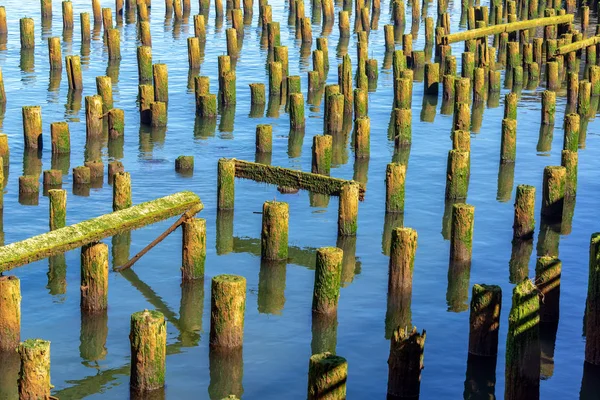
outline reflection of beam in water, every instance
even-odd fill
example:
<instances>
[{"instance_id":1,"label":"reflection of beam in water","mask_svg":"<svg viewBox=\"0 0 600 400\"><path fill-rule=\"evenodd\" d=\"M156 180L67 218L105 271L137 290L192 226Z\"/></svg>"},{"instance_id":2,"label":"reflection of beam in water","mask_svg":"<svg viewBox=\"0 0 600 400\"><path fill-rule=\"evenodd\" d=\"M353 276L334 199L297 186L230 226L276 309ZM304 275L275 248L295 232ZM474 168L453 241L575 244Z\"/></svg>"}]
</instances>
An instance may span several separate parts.
<instances>
[{"instance_id":1,"label":"reflection of beam in water","mask_svg":"<svg viewBox=\"0 0 600 400\"><path fill-rule=\"evenodd\" d=\"M241 347L237 349L219 349L211 348L209 352L209 359L210 381L208 392L211 400L220 400L230 395L234 395L238 398L242 398L243 390L242 382L243 380L243 352Z\"/></svg>"},{"instance_id":2,"label":"reflection of beam in water","mask_svg":"<svg viewBox=\"0 0 600 400\"><path fill-rule=\"evenodd\" d=\"M329 204L330 196L326 194L324 194L309 192L309 199L310 207L323 208L327 208Z\"/></svg>"},{"instance_id":3,"label":"reflection of beam in water","mask_svg":"<svg viewBox=\"0 0 600 400\"><path fill-rule=\"evenodd\" d=\"M336 355L337 337L337 326L338 328L337 312L333 315L329 315L317 313L312 313L312 327L311 354L317 354L325 352L329 352Z\"/></svg>"},{"instance_id":4,"label":"reflection of beam in water","mask_svg":"<svg viewBox=\"0 0 600 400\"><path fill-rule=\"evenodd\" d=\"M179 313L181 331L179 338L183 347L192 347L197 346L200 339L200 334L202 330L202 322L205 290L204 285L204 279L199 279L195 280L187 280L182 282L181 287L181 297Z\"/></svg>"},{"instance_id":5,"label":"reflection of beam in water","mask_svg":"<svg viewBox=\"0 0 600 400\"><path fill-rule=\"evenodd\" d=\"M259 313L280 315L284 307L285 303L286 271L286 261L273 261L261 260L259 276L258 293L257 300Z\"/></svg>"},{"instance_id":6,"label":"reflection of beam in water","mask_svg":"<svg viewBox=\"0 0 600 400\"><path fill-rule=\"evenodd\" d=\"M496 368L497 356L479 356L469 353L468 355L466 377L464 384L464 388L463 399L484 399L495 400Z\"/></svg>"},{"instance_id":7,"label":"reflection of beam in water","mask_svg":"<svg viewBox=\"0 0 600 400\"><path fill-rule=\"evenodd\" d=\"M598 400L598 393L600 393L600 366L584 362L583 374L581 386L580 396L580 400Z\"/></svg>"},{"instance_id":8,"label":"reflection of beam in water","mask_svg":"<svg viewBox=\"0 0 600 400\"><path fill-rule=\"evenodd\" d=\"M179 320L174 312L163 302L162 298L157 295L149 285L142 281L132 269L128 269L121 271L121 276L131 283L131 285L139 291L150 304L155 307L156 310L164 314L166 320L174 326L177 330L182 331Z\"/></svg>"},{"instance_id":9,"label":"reflection of beam in water","mask_svg":"<svg viewBox=\"0 0 600 400\"><path fill-rule=\"evenodd\" d=\"M108 318L107 311L105 310L92 314L82 312L81 315L80 346L79 345L80 356L84 361L84 365L94 368L99 368L97 361L105 359L107 352L106 343L108 332Z\"/></svg>"},{"instance_id":10,"label":"reflection of beam in water","mask_svg":"<svg viewBox=\"0 0 600 400\"><path fill-rule=\"evenodd\" d=\"M524 240L515 239L512 243L512 248L511 257L509 263L509 281L512 285L520 282L528 276L529 272L529 263L533 249L533 239L522 241Z\"/></svg>"},{"instance_id":11,"label":"reflection of beam in water","mask_svg":"<svg viewBox=\"0 0 600 400\"><path fill-rule=\"evenodd\" d=\"M451 261L449 265L448 274L448 285L446 297L449 312L461 312L466 311L469 307L467 303L469 295L469 286L471 262L470 261L462 262L455 262Z\"/></svg>"},{"instance_id":12,"label":"reflection of beam in water","mask_svg":"<svg viewBox=\"0 0 600 400\"><path fill-rule=\"evenodd\" d=\"M0 352L0 364L2 367L2 373L0 373L0 399L17 399L19 398L17 381L20 367L20 358L16 350L11 352Z\"/></svg>"}]
</instances>

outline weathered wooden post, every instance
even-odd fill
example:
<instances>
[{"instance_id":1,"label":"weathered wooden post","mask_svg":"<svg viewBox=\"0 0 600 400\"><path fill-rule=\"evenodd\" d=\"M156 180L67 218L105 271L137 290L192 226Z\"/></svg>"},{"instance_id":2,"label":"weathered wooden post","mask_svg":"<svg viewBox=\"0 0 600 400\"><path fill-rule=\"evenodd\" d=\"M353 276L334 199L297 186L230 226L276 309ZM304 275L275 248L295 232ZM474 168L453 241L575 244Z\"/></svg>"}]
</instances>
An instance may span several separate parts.
<instances>
[{"instance_id":1,"label":"weathered wooden post","mask_svg":"<svg viewBox=\"0 0 600 400\"><path fill-rule=\"evenodd\" d=\"M197 279L203 279L204 275L206 254L206 220L199 218L188 218L182 225L182 280L187 281Z\"/></svg>"},{"instance_id":2,"label":"weathered wooden post","mask_svg":"<svg viewBox=\"0 0 600 400\"><path fill-rule=\"evenodd\" d=\"M390 354L388 360L388 375L387 398L418 398L420 392L421 370L423 369L424 349L426 334L425 329L420 334L414 326L411 331L409 327L398 327L394 329L390 344Z\"/></svg>"},{"instance_id":3,"label":"weathered wooden post","mask_svg":"<svg viewBox=\"0 0 600 400\"><path fill-rule=\"evenodd\" d=\"M312 355L309 361L308 384L308 399L313 400L329 398L332 399L342 399L346 398L346 384L348 372L348 364L345 358L326 352Z\"/></svg>"},{"instance_id":4,"label":"weathered wooden post","mask_svg":"<svg viewBox=\"0 0 600 400\"><path fill-rule=\"evenodd\" d=\"M358 227L357 223L358 215L359 189L359 183L352 181L343 185L339 195L338 226L338 235L343 236L352 236L356 234Z\"/></svg>"},{"instance_id":5,"label":"weathered wooden post","mask_svg":"<svg viewBox=\"0 0 600 400\"><path fill-rule=\"evenodd\" d=\"M333 141L331 135L316 135L313 137L312 156L312 167L311 172L316 174L329 175L331 166L332 154L332 145Z\"/></svg>"},{"instance_id":6,"label":"weathered wooden post","mask_svg":"<svg viewBox=\"0 0 600 400\"><path fill-rule=\"evenodd\" d=\"M129 172L119 172L114 175L113 188L113 210L116 211L131 207L132 203L131 194L131 178Z\"/></svg>"},{"instance_id":7,"label":"weathered wooden post","mask_svg":"<svg viewBox=\"0 0 600 400\"><path fill-rule=\"evenodd\" d=\"M52 386L50 382L50 342L39 339L29 339L19 344L17 350L20 356L21 364L18 381L19 399L49 399Z\"/></svg>"},{"instance_id":8,"label":"weathered wooden post","mask_svg":"<svg viewBox=\"0 0 600 400\"><path fill-rule=\"evenodd\" d=\"M448 154L447 170L446 189L445 195L447 200L455 200L466 199L468 191L470 172L470 156L469 152L457 150L450 150Z\"/></svg>"},{"instance_id":9,"label":"weathered wooden post","mask_svg":"<svg viewBox=\"0 0 600 400\"><path fill-rule=\"evenodd\" d=\"M154 96L154 101L164 102L166 105L168 102L168 72L166 64L154 64L153 67Z\"/></svg>"},{"instance_id":10,"label":"weathered wooden post","mask_svg":"<svg viewBox=\"0 0 600 400\"><path fill-rule=\"evenodd\" d=\"M505 387L506 399L539 398L540 360L539 323L539 300L536 287L529 279L525 280L517 284L513 290L512 305L509 316L509 324L506 348Z\"/></svg>"},{"instance_id":11,"label":"weathered wooden post","mask_svg":"<svg viewBox=\"0 0 600 400\"><path fill-rule=\"evenodd\" d=\"M124 135L124 120L125 116L124 114L124 110L120 109L112 108L108 113L108 123L109 139L116 139Z\"/></svg>"},{"instance_id":12,"label":"weathered wooden post","mask_svg":"<svg viewBox=\"0 0 600 400\"><path fill-rule=\"evenodd\" d=\"M548 90L545 90L542 94L542 121L541 121L543 125L554 125L555 120L556 102L556 92Z\"/></svg>"},{"instance_id":13,"label":"weathered wooden post","mask_svg":"<svg viewBox=\"0 0 600 400\"><path fill-rule=\"evenodd\" d=\"M60 37L48 37L49 60L50 66L51 71L62 71L62 55Z\"/></svg>"},{"instance_id":14,"label":"weathered wooden post","mask_svg":"<svg viewBox=\"0 0 600 400\"><path fill-rule=\"evenodd\" d=\"M41 106L23 106L22 108L23 126L25 149L36 149L41 150L43 146L42 135L42 125Z\"/></svg>"},{"instance_id":15,"label":"weathered wooden post","mask_svg":"<svg viewBox=\"0 0 600 400\"><path fill-rule=\"evenodd\" d=\"M95 313L106 309L108 303L107 299L108 291L108 248L107 244L95 242L82 247L81 254L81 302L80 304L82 312L89 313Z\"/></svg>"},{"instance_id":16,"label":"weathered wooden post","mask_svg":"<svg viewBox=\"0 0 600 400\"><path fill-rule=\"evenodd\" d=\"M108 76L97 76L96 79L96 85L98 94L102 100L102 108L103 112L106 112L113 108L112 79Z\"/></svg>"},{"instance_id":17,"label":"weathered wooden post","mask_svg":"<svg viewBox=\"0 0 600 400\"><path fill-rule=\"evenodd\" d=\"M102 126L103 104L102 97L98 95L91 96L86 96L85 99L86 125L86 138L93 138L97 137L102 134Z\"/></svg>"},{"instance_id":18,"label":"weathered wooden post","mask_svg":"<svg viewBox=\"0 0 600 400\"><path fill-rule=\"evenodd\" d=\"M515 211L514 215L513 232L513 239L527 240L533 237L535 226L534 210L535 206L535 187L528 185L519 185L517 187L514 207Z\"/></svg>"},{"instance_id":19,"label":"weathered wooden post","mask_svg":"<svg viewBox=\"0 0 600 400\"><path fill-rule=\"evenodd\" d=\"M542 189L543 188L541 213L543 217L560 220L562 216L562 210L564 201L566 184L566 168L559 166L548 166L544 169Z\"/></svg>"},{"instance_id":20,"label":"weathered wooden post","mask_svg":"<svg viewBox=\"0 0 600 400\"><path fill-rule=\"evenodd\" d=\"M387 165L386 174L386 212L404 212L405 188L406 166L399 163L391 163Z\"/></svg>"},{"instance_id":21,"label":"weathered wooden post","mask_svg":"<svg viewBox=\"0 0 600 400\"><path fill-rule=\"evenodd\" d=\"M580 126L580 115L576 113L572 113L565 115L564 120L564 133L563 150L568 150L576 152L578 151L579 144Z\"/></svg>"},{"instance_id":22,"label":"weathered wooden post","mask_svg":"<svg viewBox=\"0 0 600 400\"><path fill-rule=\"evenodd\" d=\"M261 257L265 260L287 260L288 256L288 241L289 207L288 203L275 201L269 202L263 203L263 212L261 238Z\"/></svg>"},{"instance_id":23,"label":"weathered wooden post","mask_svg":"<svg viewBox=\"0 0 600 400\"><path fill-rule=\"evenodd\" d=\"M590 364L595 365L600 365L600 294L600 233L593 233L590 240L589 259L589 270L588 287L585 314L585 322L584 326L586 339L585 354L585 361Z\"/></svg>"},{"instance_id":24,"label":"weathered wooden post","mask_svg":"<svg viewBox=\"0 0 600 400\"><path fill-rule=\"evenodd\" d=\"M304 98L302 93L294 93L289 96L290 106L289 105L290 122L290 129L300 129L304 128L305 124L304 105Z\"/></svg>"},{"instance_id":25,"label":"weathered wooden post","mask_svg":"<svg viewBox=\"0 0 600 400\"><path fill-rule=\"evenodd\" d=\"M565 185L565 203L563 206L563 214L564 214L568 204L568 201L573 199L576 195L577 187L578 163L578 151L564 150L561 153L561 166L565 168L566 172Z\"/></svg>"},{"instance_id":26,"label":"weathered wooden post","mask_svg":"<svg viewBox=\"0 0 600 400\"><path fill-rule=\"evenodd\" d=\"M366 116L356 118L354 124L354 141L355 157L359 159L364 159L369 158L370 154L370 118Z\"/></svg>"},{"instance_id":27,"label":"weathered wooden post","mask_svg":"<svg viewBox=\"0 0 600 400\"><path fill-rule=\"evenodd\" d=\"M167 103L160 101L155 101L150 104L150 110L151 118L150 125L153 127L167 127Z\"/></svg>"},{"instance_id":28,"label":"weathered wooden post","mask_svg":"<svg viewBox=\"0 0 600 400\"><path fill-rule=\"evenodd\" d=\"M195 70L199 69L201 65L200 48L200 40L196 37L190 37L187 39L188 51L188 61L190 69Z\"/></svg>"},{"instance_id":29,"label":"weathered wooden post","mask_svg":"<svg viewBox=\"0 0 600 400\"><path fill-rule=\"evenodd\" d=\"M266 124L259 124L256 128L256 153L272 153L272 125Z\"/></svg>"},{"instance_id":30,"label":"weathered wooden post","mask_svg":"<svg viewBox=\"0 0 600 400\"><path fill-rule=\"evenodd\" d=\"M81 67L81 61L79 56L66 56L65 60L67 75L69 85L69 89L73 91L81 91L83 88L83 83Z\"/></svg>"},{"instance_id":31,"label":"weathered wooden post","mask_svg":"<svg viewBox=\"0 0 600 400\"><path fill-rule=\"evenodd\" d=\"M181 174L188 175L189 173L189 175L193 174L194 166L194 156L185 156L183 155L176 158L175 163L175 171Z\"/></svg>"},{"instance_id":32,"label":"weathered wooden post","mask_svg":"<svg viewBox=\"0 0 600 400\"><path fill-rule=\"evenodd\" d=\"M238 349L242 347L243 343L244 317L246 302L246 279L240 276L234 275L219 275L212 278L211 291L211 309L210 332L210 339L209 344L211 348L224 349Z\"/></svg>"},{"instance_id":33,"label":"weathered wooden post","mask_svg":"<svg viewBox=\"0 0 600 400\"><path fill-rule=\"evenodd\" d=\"M33 18L20 18L20 37L21 49L31 49L35 47L34 22Z\"/></svg>"},{"instance_id":34,"label":"weathered wooden post","mask_svg":"<svg viewBox=\"0 0 600 400\"><path fill-rule=\"evenodd\" d=\"M20 344L21 318L21 299L20 280L15 276L0 276L0 312L2 324L2 328L0 331L0 353L5 352L14 352Z\"/></svg>"},{"instance_id":35,"label":"weathered wooden post","mask_svg":"<svg viewBox=\"0 0 600 400\"><path fill-rule=\"evenodd\" d=\"M324 247L317 250L315 276L312 309L313 314L330 315L336 315L340 289L342 267L343 253L341 249L334 247Z\"/></svg>"},{"instance_id":36,"label":"weathered wooden post","mask_svg":"<svg viewBox=\"0 0 600 400\"><path fill-rule=\"evenodd\" d=\"M517 123L516 119L506 118L502 120L501 145L501 155L500 159L501 163L514 163L516 160L516 151L517 137L516 133Z\"/></svg>"},{"instance_id":37,"label":"weathered wooden post","mask_svg":"<svg viewBox=\"0 0 600 400\"><path fill-rule=\"evenodd\" d=\"M163 387L165 383L166 361L166 339L167 333L164 315L158 311L153 311L145 310L131 314L130 342L131 344L131 358L130 387L132 392L141 394L150 392Z\"/></svg>"},{"instance_id":38,"label":"weathered wooden post","mask_svg":"<svg viewBox=\"0 0 600 400\"><path fill-rule=\"evenodd\" d=\"M502 292L500 286L494 285L485 285L475 284L472 289L472 296L470 310L469 353L478 356L483 356L496 357L498 348L498 339L502 299Z\"/></svg>"},{"instance_id":39,"label":"weathered wooden post","mask_svg":"<svg viewBox=\"0 0 600 400\"><path fill-rule=\"evenodd\" d=\"M218 161L217 186L217 203L218 210L232 210L234 207L234 200L235 164L235 160L221 159Z\"/></svg>"},{"instance_id":40,"label":"weathered wooden post","mask_svg":"<svg viewBox=\"0 0 600 400\"><path fill-rule=\"evenodd\" d=\"M466 262L471 261L474 224L474 206L466 204L460 203L453 205L452 212L451 238L450 249L450 260L453 262Z\"/></svg>"},{"instance_id":41,"label":"weathered wooden post","mask_svg":"<svg viewBox=\"0 0 600 400\"><path fill-rule=\"evenodd\" d=\"M49 203L49 229L53 230L65 227L66 225L66 209L67 195L66 190L60 189L52 189L48 191Z\"/></svg>"}]
</instances>

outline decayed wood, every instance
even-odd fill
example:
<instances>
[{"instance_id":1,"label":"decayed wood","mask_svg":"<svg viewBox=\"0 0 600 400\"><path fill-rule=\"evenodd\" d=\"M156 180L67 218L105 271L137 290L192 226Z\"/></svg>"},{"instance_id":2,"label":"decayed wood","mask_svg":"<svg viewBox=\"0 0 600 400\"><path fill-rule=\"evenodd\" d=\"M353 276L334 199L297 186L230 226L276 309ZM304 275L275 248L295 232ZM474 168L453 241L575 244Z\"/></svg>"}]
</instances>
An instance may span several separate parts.
<instances>
[{"instance_id":1,"label":"decayed wood","mask_svg":"<svg viewBox=\"0 0 600 400\"><path fill-rule=\"evenodd\" d=\"M203 208L200 198L192 192L181 192L144 203L119 211L108 214L49 232L18 242L0 248L0 273L18 266L56 255L92 242L101 240L123 231L135 229L181 214L194 207L199 211Z\"/></svg>"},{"instance_id":2,"label":"decayed wood","mask_svg":"<svg viewBox=\"0 0 600 400\"><path fill-rule=\"evenodd\" d=\"M324 194L338 196L341 191L343 185L351 181L342 179L329 177L324 175L309 173L290 169L234 159L235 165L235 175L237 178L248 179L284 187L291 187L310 191L314 193ZM360 183L359 198L363 202L366 190L364 185Z\"/></svg>"}]
</instances>

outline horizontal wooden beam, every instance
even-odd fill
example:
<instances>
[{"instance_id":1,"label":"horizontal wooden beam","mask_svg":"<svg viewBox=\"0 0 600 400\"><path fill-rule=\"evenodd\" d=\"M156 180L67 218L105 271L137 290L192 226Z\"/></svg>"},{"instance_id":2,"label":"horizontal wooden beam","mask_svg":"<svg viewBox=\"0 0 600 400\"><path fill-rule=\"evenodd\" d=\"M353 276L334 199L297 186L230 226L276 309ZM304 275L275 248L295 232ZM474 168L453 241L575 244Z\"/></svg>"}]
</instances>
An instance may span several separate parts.
<instances>
[{"instance_id":1,"label":"horizontal wooden beam","mask_svg":"<svg viewBox=\"0 0 600 400\"><path fill-rule=\"evenodd\" d=\"M351 182L347 180L285 168L245 161L235 159L235 176L239 178L253 180L257 182L262 182L283 187L287 187L305 190L315 193L338 196L344 184ZM366 189L363 184L360 184L359 195L359 199L363 202Z\"/></svg>"},{"instance_id":2,"label":"horizontal wooden beam","mask_svg":"<svg viewBox=\"0 0 600 400\"><path fill-rule=\"evenodd\" d=\"M583 40L571 43L571 44L561 46L556 49L555 55L562 55L567 54L573 51L577 51L588 47L600 43L600 36L593 36L593 37Z\"/></svg>"},{"instance_id":3,"label":"horizontal wooden beam","mask_svg":"<svg viewBox=\"0 0 600 400\"><path fill-rule=\"evenodd\" d=\"M553 25L568 23L572 23L574 18L573 14L565 14L567 15L540 18L503 24L496 25L464 31L442 36L441 39L441 43L445 45L468 40L500 34L504 32L512 32L534 28L542 26Z\"/></svg>"},{"instance_id":4,"label":"horizontal wooden beam","mask_svg":"<svg viewBox=\"0 0 600 400\"><path fill-rule=\"evenodd\" d=\"M23 240L0 248L0 273L13 268L68 251L82 246L114 235L120 232L132 230L170 218L190 210L198 212L204 208L199 196L191 192L180 192L175 194L133 206L129 208L108 214Z\"/></svg>"}]
</instances>

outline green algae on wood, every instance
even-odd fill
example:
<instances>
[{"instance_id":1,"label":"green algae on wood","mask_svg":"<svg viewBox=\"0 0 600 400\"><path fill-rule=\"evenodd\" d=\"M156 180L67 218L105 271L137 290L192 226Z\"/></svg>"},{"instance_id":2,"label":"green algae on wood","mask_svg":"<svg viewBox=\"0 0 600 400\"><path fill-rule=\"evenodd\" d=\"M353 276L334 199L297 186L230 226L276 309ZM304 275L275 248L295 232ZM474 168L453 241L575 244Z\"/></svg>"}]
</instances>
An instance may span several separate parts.
<instances>
[{"instance_id":1,"label":"green algae on wood","mask_svg":"<svg viewBox=\"0 0 600 400\"><path fill-rule=\"evenodd\" d=\"M164 316L161 312L145 310L131 314L131 328L130 332L131 354L131 359L130 386L133 392L147 392L161 388L165 385L166 363L166 339L167 335L166 324Z\"/></svg>"},{"instance_id":2,"label":"green algae on wood","mask_svg":"<svg viewBox=\"0 0 600 400\"><path fill-rule=\"evenodd\" d=\"M352 236L356 234L358 227L358 209L360 186L359 182L350 181L342 185L339 195L338 220L338 235L343 236Z\"/></svg>"},{"instance_id":3,"label":"green algae on wood","mask_svg":"<svg viewBox=\"0 0 600 400\"><path fill-rule=\"evenodd\" d=\"M558 258L550 256L542 256L537 259L536 264L536 278L535 280L537 288L543 301L540 302L540 322L551 322L558 323L559 317L560 281L561 277L562 263Z\"/></svg>"},{"instance_id":4,"label":"green algae on wood","mask_svg":"<svg viewBox=\"0 0 600 400\"><path fill-rule=\"evenodd\" d=\"M213 277L211 285L211 308L210 331L210 344L211 348L231 348L229 349L241 348L243 344L244 318L246 303L246 278L235 275L220 275Z\"/></svg>"},{"instance_id":5,"label":"green algae on wood","mask_svg":"<svg viewBox=\"0 0 600 400\"><path fill-rule=\"evenodd\" d=\"M316 135L313 137L312 156L312 164L311 173L317 174L329 176L330 172L332 157L332 135Z\"/></svg>"},{"instance_id":6,"label":"green algae on wood","mask_svg":"<svg viewBox=\"0 0 600 400\"><path fill-rule=\"evenodd\" d=\"M388 398L418 398L420 391L421 371L424 367L424 348L426 337L426 331L418 332L416 327L396 327L390 342L390 352L388 360L388 375L387 394Z\"/></svg>"},{"instance_id":7,"label":"green algae on wood","mask_svg":"<svg viewBox=\"0 0 600 400\"><path fill-rule=\"evenodd\" d=\"M348 364L345 358L327 352L312 355L309 360L308 385L308 394L307 398L310 400L333 400L346 398L346 384L348 373Z\"/></svg>"},{"instance_id":8,"label":"green algae on wood","mask_svg":"<svg viewBox=\"0 0 600 400\"><path fill-rule=\"evenodd\" d=\"M446 185L446 200L453 200L466 199L468 191L470 174L470 153L468 152L456 150L450 150L448 154Z\"/></svg>"},{"instance_id":9,"label":"green algae on wood","mask_svg":"<svg viewBox=\"0 0 600 400\"><path fill-rule=\"evenodd\" d=\"M18 345L18 350L21 360L21 364L18 381L19 395L19 399L49 399L52 386L50 382L50 342L39 339L29 339Z\"/></svg>"},{"instance_id":10,"label":"green algae on wood","mask_svg":"<svg viewBox=\"0 0 600 400\"><path fill-rule=\"evenodd\" d=\"M0 276L0 352L14 352L17 348L20 342L21 320L21 297L20 280L14 276Z\"/></svg>"},{"instance_id":11,"label":"green algae on wood","mask_svg":"<svg viewBox=\"0 0 600 400\"><path fill-rule=\"evenodd\" d=\"M564 201L566 186L566 168L559 166L548 166L544 169L542 189L543 187L541 215L546 217L560 219L562 213L562 209Z\"/></svg>"},{"instance_id":12,"label":"green algae on wood","mask_svg":"<svg viewBox=\"0 0 600 400\"><path fill-rule=\"evenodd\" d=\"M512 300L512 305L509 316L506 349L505 384L506 399L539 398L540 370L539 313L540 303L537 288L528 278L514 286Z\"/></svg>"},{"instance_id":13,"label":"green algae on wood","mask_svg":"<svg viewBox=\"0 0 600 400\"><path fill-rule=\"evenodd\" d=\"M351 181L314 174L286 168L272 166L235 159L221 159L218 163L233 163L235 170L235 177L244 179L248 179L284 187L292 187L317 193L339 196L343 185ZM360 185L359 192L359 199L363 201L366 189L364 185ZM231 201L231 208L233 208L233 198ZM233 188L233 173L231 184ZM233 189L230 193L233 195Z\"/></svg>"},{"instance_id":14,"label":"green algae on wood","mask_svg":"<svg viewBox=\"0 0 600 400\"><path fill-rule=\"evenodd\" d=\"M517 130L517 123L516 119L504 118L502 122L500 159L501 163L514 163L516 160Z\"/></svg>"},{"instance_id":15,"label":"green algae on wood","mask_svg":"<svg viewBox=\"0 0 600 400\"><path fill-rule=\"evenodd\" d=\"M42 149L43 144L42 139L42 123L41 106L23 106L22 109L23 127L25 147L27 149Z\"/></svg>"},{"instance_id":16,"label":"green algae on wood","mask_svg":"<svg viewBox=\"0 0 600 400\"><path fill-rule=\"evenodd\" d=\"M389 267L388 290L388 296L407 296L410 305L410 295L412 292L412 285L414 265L414 260L416 252L418 235L414 229L408 228L396 228L392 230L391 241Z\"/></svg>"},{"instance_id":17,"label":"green algae on wood","mask_svg":"<svg viewBox=\"0 0 600 400\"><path fill-rule=\"evenodd\" d=\"M386 212L404 212L405 189L406 167L405 165L398 163L391 163L387 165L386 172Z\"/></svg>"},{"instance_id":18,"label":"green algae on wood","mask_svg":"<svg viewBox=\"0 0 600 400\"><path fill-rule=\"evenodd\" d=\"M152 56L152 48L149 46L139 46L137 49L138 76L139 82L142 83L148 83L152 82L153 77Z\"/></svg>"},{"instance_id":19,"label":"green algae on wood","mask_svg":"<svg viewBox=\"0 0 600 400\"><path fill-rule=\"evenodd\" d=\"M519 185L517 187L514 206L515 214L514 213L513 234L513 238L525 240L530 239L533 235L535 227L535 219L534 215L535 201L535 187L528 185Z\"/></svg>"},{"instance_id":20,"label":"green algae on wood","mask_svg":"<svg viewBox=\"0 0 600 400\"><path fill-rule=\"evenodd\" d=\"M542 102L541 115L542 113L541 121L543 125L554 125L555 120L556 102L556 92L548 90L545 90L542 94Z\"/></svg>"},{"instance_id":21,"label":"green algae on wood","mask_svg":"<svg viewBox=\"0 0 600 400\"><path fill-rule=\"evenodd\" d=\"M495 285L475 284L472 289L472 295L470 307L469 353L480 356L496 356L498 348L498 339L502 299L502 292L500 286Z\"/></svg>"},{"instance_id":22,"label":"green algae on wood","mask_svg":"<svg viewBox=\"0 0 600 400\"><path fill-rule=\"evenodd\" d=\"M80 287L81 293L81 312L94 313L107 309L108 281L108 246L102 243L94 242L83 246L81 250L81 283Z\"/></svg>"},{"instance_id":23,"label":"green algae on wood","mask_svg":"<svg viewBox=\"0 0 600 400\"><path fill-rule=\"evenodd\" d=\"M452 213L451 237L450 252L450 261L471 261L474 224L474 206L466 204L460 203L453 205Z\"/></svg>"},{"instance_id":24,"label":"green algae on wood","mask_svg":"<svg viewBox=\"0 0 600 400\"><path fill-rule=\"evenodd\" d=\"M217 185L217 203L219 210L229 210L234 208L235 190L235 180L237 169L236 160L220 159L218 162Z\"/></svg>"},{"instance_id":25,"label":"green algae on wood","mask_svg":"<svg viewBox=\"0 0 600 400\"><path fill-rule=\"evenodd\" d=\"M125 209L131 207L132 203L131 194L131 178L129 172L119 172L114 175L113 186L113 211L117 211Z\"/></svg>"},{"instance_id":26,"label":"green algae on wood","mask_svg":"<svg viewBox=\"0 0 600 400\"><path fill-rule=\"evenodd\" d=\"M6 271L15 267L55 255L114 235L120 232L139 228L183 213L191 209L202 210L203 206L198 196L190 192L180 192L175 194L137 205L127 209L108 214L59 229L21 241L0 248L0 271Z\"/></svg>"},{"instance_id":27,"label":"green algae on wood","mask_svg":"<svg viewBox=\"0 0 600 400\"><path fill-rule=\"evenodd\" d=\"M273 201L263 203L263 210L261 238L261 257L265 260L287 260L288 254L289 207L288 203Z\"/></svg>"},{"instance_id":28,"label":"green algae on wood","mask_svg":"<svg viewBox=\"0 0 600 400\"><path fill-rule=\"evenodd\" d=\"M569 150L563 150L561 154L561 166L565 168L566 172L565 177L565 204L568 198L574 198L576 194L577 190L578 172L578 152ZM563 213L565 209L565 206L563 206Z\"/></svg>"},{"instance_id":29,"label":"green algae on wood","mask_svg":"<svg viewBox=\"0 0 600 400\"><path fill-rule=\"evenodd\" d=\"M183 222L182 227L182 278L184 281L204 278L206 251L206 220L199 218L190 218Z\"/></svg>"},{"instance_id":30,"label":"green algae on wood","mask_svg":"<svg viewBox=\"0 0 600 400\"><path fill-rule=\"evenodd\" d=\"M337 307L340 291L341 274L342 270L343 251L335 247L325 247L317 250L316 264L312 308L313 313L333 315L337 314Z\"/></svg>"},{"instance_id":31,"label":"green algae on wood","mask_svg":"<svg viewBox=\"0 0 600 400\"><path fill-rule=\"evenodd\" d=\"M600 233L593 233L590 240L589 255L589 271L588 286L585 313L585 320L584 333L586 338L585 353L585 361L593 365L600 365Z\"/></svg>"},{"instance_id":32,"label":"green algae on wood","mask_svg":"<svg viewBox=\"0 0 600 400\"><path fill-rule=\"evenodd\" d=\"M370 118L366 116L356 118L354 124L354 141L355 157L357 158L368 159L370 155Z\"/></svg>"},{"instance_id":33,"label":"green algae on wood","mask_svg":"<svg viewBox=\"0 0 600 400\"><path fill-rule=\"evenodd\" d=\"M154 96L154 101L158 101L168 103L168 70L166 64L154 64L153 67Z\"/></svg>"},{"instance_id":34,"label":"green algae on wood","mask_svg":"<svg viewBox=\"0 0 600 400\"><path fill-rule=\"evenodd\" d=\"M60 189L52 189L48 191L49 203L49 227L51 231L56 229L63 228L66 226L66 209L67 195L66 190Z\"/></svg>"}]
</instances>

